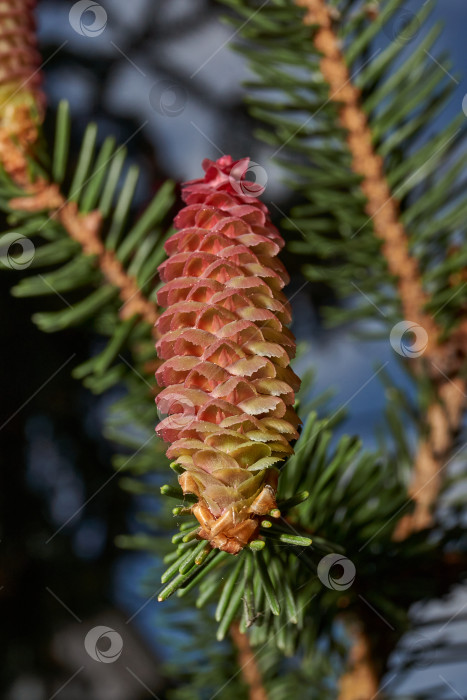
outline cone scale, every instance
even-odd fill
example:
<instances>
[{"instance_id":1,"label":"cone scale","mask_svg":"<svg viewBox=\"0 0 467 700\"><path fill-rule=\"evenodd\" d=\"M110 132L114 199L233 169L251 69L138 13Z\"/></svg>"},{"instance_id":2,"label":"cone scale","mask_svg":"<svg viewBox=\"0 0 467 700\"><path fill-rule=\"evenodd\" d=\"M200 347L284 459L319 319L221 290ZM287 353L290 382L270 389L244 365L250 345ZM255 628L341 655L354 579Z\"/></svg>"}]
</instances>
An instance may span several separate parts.
<instances>
[{"instance_id":1,"label":"cone scale","mask_svg":"<svg viewBox=\"0 0 467 700\"><path fill-rule=\"evenodd\" d=\"M214 161L204 160L205 177L184 184L182 197L187 206L175 217L176 232L166 243L167 260L160 265L159 273L164 285L158 292L158 302L165 310L156 323L159 338L156 348L162 363L155 375L161 390L156 400L160 414L167 415L156 428L158 435L170 445L166 455L185 470L178 480L184 492L194 494L199 500L191 509L201 525L198 536L209 541L211 546L236 554L257 536L261 518L274 508L279 466L294 452L289 442L298 438L297 428L300 422L293 407L300 381L289 366L296 349L295 339L287 327L291 319L290 306L282 290L289 280L286 270L277 256L285 242L272 224L266 206L254 196L261 188L245 179L249 161L245 159L233 162L229 155Z\"/></svg>"}]
</instances>

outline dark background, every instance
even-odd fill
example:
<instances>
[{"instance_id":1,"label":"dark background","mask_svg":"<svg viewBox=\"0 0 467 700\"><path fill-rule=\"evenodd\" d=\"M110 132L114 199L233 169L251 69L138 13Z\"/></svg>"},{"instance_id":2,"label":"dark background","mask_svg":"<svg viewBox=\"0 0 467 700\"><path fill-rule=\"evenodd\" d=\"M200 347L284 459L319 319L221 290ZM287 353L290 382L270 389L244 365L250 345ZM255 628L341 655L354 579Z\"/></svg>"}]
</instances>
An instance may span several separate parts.
<instances>
[{"instance_id":1,"label":"dark background","mask_svg":"<svg viewBox=\"0 0 467 700\"><path fill-rule=\"evenodd\" d=\"M161 678L159 662L169 653L160 640L165 623L163 607L152 602L126 624L148 597L141 583L153 563L149 555L124 553L115 548L114 537L134 528L135 501L120 490L110 463L111 449L101 436L101 425L112 396L94 397L69 376L72 368L85 360L96 341L77 330L51 336L39 332L29 319L33 312L42 308L41 301L14 299L8 295L17 273L2 270L0 305L2 322L1 497L2 516L0 582L1 642L0 674L1 696L11 700L46 700L55 694L62 699L121 700L152 696L142 683L163 698L166 679ZM44 88L50 105L45 130L50 140L57 102L64 97L72 104L74 149L79 145L86 124L92 119L100 125L100 139L111 133L127 145L131 159L142 168L137 203L141 208L165 178L185 179L201 175L201 159L229 152L235 158L247 155L266 169L269 178L265 197L287 208L289 195L280 182L280 172L269 160L269 150L251 136L255 126L243 107L241 81L249 76L244 60L226 46L234 30L218 20L219 6L206 0L102 0L108 18L104 32L88 37L75 32L69 22L70 1L41 0L38 9L39 40L44 62ZM332 301L326 289L304 286L295 260L289 296L294 295L295 333L308 347L297 367L314 366L317 371L316 390L337 389L331 408L348 401L370 374L373 362L389 360L393 376L405 382L388 341L363 344L352 337L350 328L328 331L321 326L320 305ZM466 74L465 43L467 4L460 0L439 0L433 20L441 18L446 26L438 44L450 51L454 67L452 75ZM122 630L128 662L139 681L117 665L96 664L83 651L83 639L88 629L100 624ZM384 389L376 378L350 402L346 431L359 432L370 446L384 410ZM441 673L456 689L466 688L467 670L464 664L418 669L396 692L433 684ZM466 592L461 587L452 600L416 612L424 617L442 611L449 618L467 604ZM458 78L459 84L444 120L461 111L467 80ZM452 639L465 637L467 624L454 620L448 629ZM406 2L407 10L419 8L423 2ZM439 629L427 627L427 634L435 638ZM85 503L109 479L109 483Z\"/></svg>"}]
</instances>

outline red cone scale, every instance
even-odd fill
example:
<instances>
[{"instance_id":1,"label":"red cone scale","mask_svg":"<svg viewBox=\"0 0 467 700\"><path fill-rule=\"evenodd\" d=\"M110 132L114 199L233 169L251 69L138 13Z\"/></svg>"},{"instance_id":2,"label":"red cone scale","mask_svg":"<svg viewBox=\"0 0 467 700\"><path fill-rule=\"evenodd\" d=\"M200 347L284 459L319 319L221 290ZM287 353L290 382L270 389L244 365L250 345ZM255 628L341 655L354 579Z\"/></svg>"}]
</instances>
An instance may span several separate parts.
<instances>
[{"instance_id":1,"label":"red cone scale","mask_svg":"<svg viewBox=\"0 0 467 700\"><path fill-rule=\"evenodd\" d=\"M289 303L281 290L290 280L277 255L285 243L270 220L266 206L253 195L262 188L245 179L249 160L232 161L229 155L216 161L203 161L204 178L185 183L182 196L187 205L175 218L176 233L164 245L169 258L158 268L163 285L158 294L159 305L167 308L156 323L160 338L156 346L159 357L164 361L155 375L162 389L156 400L159 410L167 416L158 424L157 433L170 445L166 455L185 469L179 480L184 493L196 494L198 501L192 511L200 523L199 537L208 540L212 546L235 554L257 535L261 517L274 508L279 465L293 452L290 442L296 439L299 420L293 407L300 381L289 365L296 351L295 339L287 326L291 319Z\"/></svg>"}]
</instances>

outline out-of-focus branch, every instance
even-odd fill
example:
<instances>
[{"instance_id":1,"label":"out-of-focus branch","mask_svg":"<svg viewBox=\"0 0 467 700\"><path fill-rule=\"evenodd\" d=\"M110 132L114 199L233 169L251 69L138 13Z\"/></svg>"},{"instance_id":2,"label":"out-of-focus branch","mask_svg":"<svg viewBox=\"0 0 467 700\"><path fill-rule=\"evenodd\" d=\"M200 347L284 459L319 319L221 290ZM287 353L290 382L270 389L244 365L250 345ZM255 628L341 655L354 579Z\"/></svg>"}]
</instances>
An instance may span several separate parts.
<instances>
[{"instance_id":1,"label":"out-of-focus branch","mask_svg":"<svg viewBox=\"0 0 467 700\"><path fill-rule=\"evenodd\" d=\"M349 670L343 674L340 680L340 691L339 698L344 699L351 698L354 700L369 700L377 695L379 683L379 674L374 665L374 660L368 637L365 631L363 624L357 620L353 620L347 627L352 640L352 647L350 652L348 661L349 665Z\"/></svg>"},{"instance_id":2,"label":"out-of-focus branch","mask_svg":"<svg viewBox=\"0 0 467 700\"><path fill-rule=\"evenodd\" d=\"M437 501L439 495L445 468L447 466L454 442L454 438L460 427L465 407L465 399L466 383L460 376L441 382L437 390L437 400L428 407L426 419L427 435L420 440L418 447L414 465L412 481L409 488L409 494L415 503L413 512L401 518L393 536L397 540L403 540L413 532L431 526L433 518L433 508Z\"/></svg>"},{"instance_id":3,"label":"out-of-focus branch","mask_svg":"<svg viewBox=\"0 0 467 700\"><path fill-rule=\"evenodd\" d=\"M251 647L247 636L240 631L238 623L233 623L230 629L232 640L238 651L238 661L241 671L243 679L248 688L249 700L269 700L263 684L261 673L258 667L254 652Z\"/></svg>"}]
</instances>

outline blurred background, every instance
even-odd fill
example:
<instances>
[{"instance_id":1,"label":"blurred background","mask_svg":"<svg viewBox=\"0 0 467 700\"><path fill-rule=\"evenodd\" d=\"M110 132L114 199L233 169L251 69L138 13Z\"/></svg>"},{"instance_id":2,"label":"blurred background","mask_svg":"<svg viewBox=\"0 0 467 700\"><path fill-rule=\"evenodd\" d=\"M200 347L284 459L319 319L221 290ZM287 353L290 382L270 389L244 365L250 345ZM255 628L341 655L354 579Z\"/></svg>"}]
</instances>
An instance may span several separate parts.
<instances>
[{"instance_id":1,"label":"blurred background","mask_svg":"<svg viewBox=\"0 0 467 700\"><path fill-rule=\"evenodd\" d=\"M94 397L69 376L72 368L84 361L98 340L84 336L80 330L49 336L38 331L29 319L36 308L33 301L12 298L8 292L15 280L13 271L0 275L0 308L6 335L2 344L1 473L0 610L1 618L0 693L7 700L37 700L58 699L125 700L164 696L178 681L168 676L163 664L174 651L164 643L168 629L163 606L153 601L144 605L154 591L143 584L156 559L148 554L122 552L113 545L116 535L135 530L136 499L121 491L109 461L113 449L101 436L102 421L114 396ZM137 201L141 208L167 176L181 181L201 175L201 160L229 153L236 159L247 155L266 169L268 180L264 201L272 200L285 210L291 203L267 148L253 137L255 127L242 102L242 82L250 77L244 59L229 48L234 29L220 20L226 10L206 0L103 0L77 24L69 21L73 3L66 0L39 0L37 17L48 111L46 137L52 139L55 112L60 98L70 100L74 127L71 139L76 150L88 121L98 122L100 138L113 133L142 170ZM376 377L354 396L378 362L389 361L388 371L408 389L408 385L388 341L359 342L348 327L327 331L321 321L320 306L334 302L328 289L305 284L294 259L287 263L293 279L288 291L295 313L294 333L307 346L298 362L298 371L311 366L316 370L315 392L334 388L331 409L348 402L349 417L341 431L358 433L370 447L384 415L384 387ZM438 45L449 51L457 74L467 76L465 45L467 6L464 0L439 0L432 21L442 19L446 25ZM413 612L426 623L425 634L432 640L442 633L441 623L430 624L430 619L455 617L448 630L452 640L466 638L467 594L460 586L451 599ZM94 663L82 644L87 631L100 624L119 631L125 643L125 665ZM467 688L467 660L452 659L454 663L418 668L393 688L401 697L411 689L430 686L441 674L457 689ZM461 110L467 83L460 80L445 121ZM415 11L423 1L406 2L407 11Z\"/></svg>"}]
</instances>

